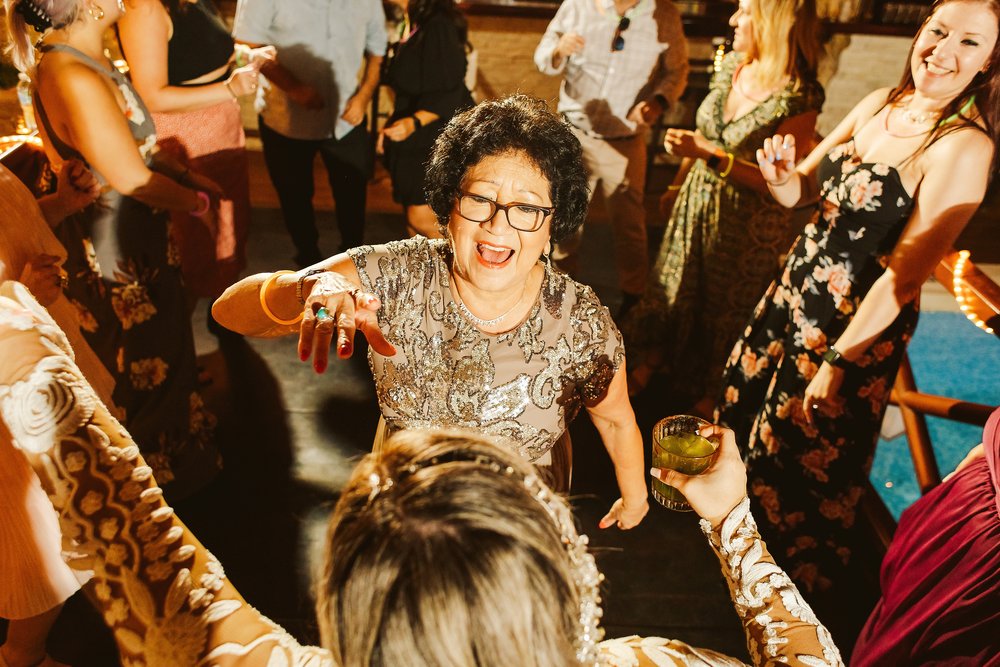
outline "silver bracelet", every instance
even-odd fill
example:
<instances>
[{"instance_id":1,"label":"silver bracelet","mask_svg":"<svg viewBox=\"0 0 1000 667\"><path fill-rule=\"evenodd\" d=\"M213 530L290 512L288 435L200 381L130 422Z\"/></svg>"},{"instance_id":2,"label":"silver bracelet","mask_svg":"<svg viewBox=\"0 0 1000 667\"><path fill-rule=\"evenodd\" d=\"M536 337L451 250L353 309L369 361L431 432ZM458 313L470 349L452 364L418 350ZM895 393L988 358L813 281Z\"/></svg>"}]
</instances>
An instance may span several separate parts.
<instances>
[{"instance_id":1,"label":"silver bracelet","mask_svg":"<svg viewBox=\"0 0 1000 667\"><path fill-rule=\"evenodd\" d=\"M305 279L310 276L325 272L325 269L317 269L311 269L299 277L296 283L296 287L295 294L300 304L305 305L305 297L303 296L304 284Z\"/></svg>"}]
</instances>

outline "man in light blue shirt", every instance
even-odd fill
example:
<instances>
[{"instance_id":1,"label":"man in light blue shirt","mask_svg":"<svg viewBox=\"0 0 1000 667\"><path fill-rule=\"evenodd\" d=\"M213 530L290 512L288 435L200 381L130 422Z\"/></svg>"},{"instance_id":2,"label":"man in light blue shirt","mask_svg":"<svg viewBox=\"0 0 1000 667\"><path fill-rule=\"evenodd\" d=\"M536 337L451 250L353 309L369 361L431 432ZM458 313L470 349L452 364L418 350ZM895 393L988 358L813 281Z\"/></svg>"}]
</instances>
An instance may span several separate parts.
<instances>
[{"instance_id":1,"label":"man in light blue shirt","mask_svg":"<svg viewBox=\"0 0 1000 667\"><path fill-rule=\"evenodd\" d=\"M284 219L296 249L295 262L304 267L325 258L319 249L313 204L313 162L318 151L324 162L334 197L342 250L362 244L367 180L372 168L372 155L365 121L367 108L378 83L381 62L386 50L385 18L380 0L239 0L233 35L239 41L253 46L271 44L277 49L277 58L260 69L264 77L257 101L265 163L279 198Z\"/></svg>"}]
</instances>

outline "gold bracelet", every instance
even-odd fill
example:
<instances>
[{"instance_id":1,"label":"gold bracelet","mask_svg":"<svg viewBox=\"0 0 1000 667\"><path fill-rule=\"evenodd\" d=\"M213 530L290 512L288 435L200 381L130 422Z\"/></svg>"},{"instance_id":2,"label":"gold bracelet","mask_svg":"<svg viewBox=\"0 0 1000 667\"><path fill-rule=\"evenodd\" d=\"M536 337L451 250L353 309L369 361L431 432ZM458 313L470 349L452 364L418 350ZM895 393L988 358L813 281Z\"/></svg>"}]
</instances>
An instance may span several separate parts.
<instances>
[{"instance_id":1,"label":"gold bracelet","mask_svg":"<svg viewBox=\"0 0 1000 667\"><path fill-rule=\"evenodd\" d=\"M668 185L667 190L670 191L679 191L683 185L679 184L670 184L672 185Z\"/></svg>"},{"instance_id":2,"label":"gold bracelet","mask_svg":"<svg viewBox=\"0 0 1000 667\"><path fill-rule=\"evenodd\" d=\"M728 159L728 164L725 170L719 173L719 178L726 179L731 172L733 168L735 162L735 158L733 153L727 151L726 155Z\"/></svg>"},{"instance_id":3,"label":"gold bracelet","mask_svg":"<svg viewBox=\"0 0 1000 667\"><path fill-rule=\"evenodd\" d=\"M275 279L284 274L291 274L296 272L291 270L281 270L272 273L262 284L259 291L259 297L262 310L267 317L277 324L282 325L291 325L296 324L302 320L304 316L304 312L300 312L296 318L287 320L283 320L276 317L267 304L266 298L267 292L271 284Z\"/></svg>"}]
</instances>

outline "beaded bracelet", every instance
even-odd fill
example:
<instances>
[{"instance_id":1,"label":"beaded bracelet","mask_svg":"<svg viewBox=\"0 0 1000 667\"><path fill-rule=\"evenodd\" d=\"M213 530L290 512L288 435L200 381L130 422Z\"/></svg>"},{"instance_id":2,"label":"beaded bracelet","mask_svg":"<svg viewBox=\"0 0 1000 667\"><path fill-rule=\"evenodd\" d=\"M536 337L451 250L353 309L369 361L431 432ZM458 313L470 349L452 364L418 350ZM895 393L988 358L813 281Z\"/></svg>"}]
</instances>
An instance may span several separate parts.
<instances>
[{"instance_id":1,"label":"beaded bracelet","mask_svg":"<svg viewBox=\"0 0 1000 667\"><path fill-rule=\"evenodd\" d=\"M277 324L282 325L292 325L296 324L302 320L304 316L304 312L300 312L294 319L284 320L279 318L272 312L267 304L266 298L267 292L273 282L281 275L295 273L295 271L289 270L281 270L272 273L262 284L259 291L259 296L261 307L265 315L271 320Z\"/></svg>"}]
</instances>

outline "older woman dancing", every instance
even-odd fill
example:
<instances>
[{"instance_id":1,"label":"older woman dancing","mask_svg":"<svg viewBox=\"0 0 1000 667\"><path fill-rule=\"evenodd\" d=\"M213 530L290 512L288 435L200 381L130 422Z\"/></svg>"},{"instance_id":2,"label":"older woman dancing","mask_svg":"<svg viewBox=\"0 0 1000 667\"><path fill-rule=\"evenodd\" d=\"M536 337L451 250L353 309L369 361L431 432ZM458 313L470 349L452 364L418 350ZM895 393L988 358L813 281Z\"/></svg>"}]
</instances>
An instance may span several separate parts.
<instances>
[{"instance_id":1,"label":"older woman dancing","mask_svg":"<svg viewBox=\"0 0 1000 667\"><path fill-rule=\"evenodd\" d=\"M583 223L588 199L580 146L566 125L538 100L515 96L483 104L453 118L438 140L427 173L428 200L444 230L447 239L430 240L420 237L379 246L355 248L297 273L289 271L251 276L230 288L214 305L217 321L245 335L275 337L299 331L299 357L312 360L317 373L325 370L332 340L341 359L351 355L356 327L363 331L371 344L370 360L384 423L380 433L413 427L462 426L502 437L532 463L553 466L556 484L567 489L570 465L557 456L570 451L566 427L582 405L589 412L613 461L622 496L600 524L633 528L648 511L641 436L627 397L623 345L614 323L591 289L551 269L547 248Z\"/></svg>"}]
</instances>

